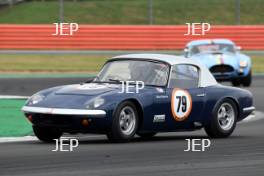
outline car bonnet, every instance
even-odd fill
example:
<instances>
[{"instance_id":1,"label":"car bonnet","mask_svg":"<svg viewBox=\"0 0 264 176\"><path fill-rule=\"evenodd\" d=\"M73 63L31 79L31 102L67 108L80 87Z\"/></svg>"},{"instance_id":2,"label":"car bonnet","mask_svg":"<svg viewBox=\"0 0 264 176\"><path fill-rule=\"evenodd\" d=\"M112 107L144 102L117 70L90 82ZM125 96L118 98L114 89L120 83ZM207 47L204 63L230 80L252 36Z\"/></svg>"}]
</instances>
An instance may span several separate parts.
<instances>
[{"instance_id":1,"label":"car bonnet","mask_svg":"<svg viewBox=\"0 0 264 176\"><path fill-rule=\"evenodd\" d=\"M55 92L55 94L60 95L85 95L94 96L102 94L115 90L119 88L119 85L110 84L92 83L86 83L84 84L77 84L66 86L62 88Z\"/></svg>"}]
</instances>

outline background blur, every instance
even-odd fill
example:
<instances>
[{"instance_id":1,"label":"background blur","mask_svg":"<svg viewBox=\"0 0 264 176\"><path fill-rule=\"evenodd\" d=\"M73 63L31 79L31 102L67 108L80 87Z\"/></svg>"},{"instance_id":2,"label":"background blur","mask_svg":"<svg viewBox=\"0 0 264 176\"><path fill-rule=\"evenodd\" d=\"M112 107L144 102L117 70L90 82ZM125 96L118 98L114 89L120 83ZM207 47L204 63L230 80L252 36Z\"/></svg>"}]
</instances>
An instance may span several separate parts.
<instances>
[{"instance_id":1,"label":"background blur","mask_svg":"<svg viewBox=\"0 0 264 176\"><path fill-rule=\"evenodd\" d=\"M263 0L0 0L0 75L17 75L17 73L28 76L32 76L31 72L50 74L65 72L76 73L81 76L83 72L95 74L107 58L118 54L136 52L146 52L146 51L176 54L181 54L185 44L196 37L187 37L183 35L187 29L185 23L198 22L206 22L212 25L212 33L199 38L213 38L218 37L230 38L243 48L245 53L250 54L253 58L254 67L253 71L260 74L264 69L263 63L264 35L264 23L263 19L264 15L264 4ZM51 24L60 22L73 23L78 23L80 27L78 32L72 36L52 36L51 34L55 32L55 25Z\"/></svg>"},{"instance_id":2,"label":"background blur","mask_svg":"<svg viewBox=\"0 0 264 176\"><path fill-rule=\"evenodd\" d=\"M264 5L263 0L0 0L2 7L0 13L0 23L25 24L50 24L54 22L63 21L80 23L85 24L133 24L137 25L142 24L164 24L168 25L183 24L187 22L200 22L209 21L213 24L223 24L227 25L242 24L246 25L263 24L263 18L264 14L263 9Z\"/></svg>"}]
</instances>

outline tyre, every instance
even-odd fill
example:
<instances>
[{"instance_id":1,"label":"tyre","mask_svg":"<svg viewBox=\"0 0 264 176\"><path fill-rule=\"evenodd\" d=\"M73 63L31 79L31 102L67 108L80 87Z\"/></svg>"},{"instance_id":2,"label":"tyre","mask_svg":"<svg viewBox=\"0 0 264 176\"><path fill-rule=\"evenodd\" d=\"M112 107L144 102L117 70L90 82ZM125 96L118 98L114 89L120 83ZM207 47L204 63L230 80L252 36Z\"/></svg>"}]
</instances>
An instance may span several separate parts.
<instances>
[{"instance_id":1,"label":"tyre","mask_svg":"<svg viewBox=\"0 0 264 176\"><path fill-rule=\"evenodd\" d=\"M33 131L36 137L40 140L44 142L53 142L55 138L56 139L59 139L61 137L63 133L60 131L53 128L47 127L45 127L33 126Z\"/></svg>"},{"instance_id":2,"label":"tyre","mask_svg":"<svg viewBox=\"0 0 264 176\"><path fill-rule=\"evenodd\" d=\"M210 121L205 127L205 130L208 136L212 138L224 138L230 136L234 130L236 126L237 115L238 115L237 109L235 103L230 99L225 99L219 103L214 109L211 120Z\"/></svg>"},{"instance_id":3,"label":"tyre","mask_svg":"<svg viewBox=\"0 0 264 176\"><path fill-rule=\"evenodd\" d=\"M241 83L242 81L243 86L248 87L250 86L252 81L252 78L251 69L249 73L246 77L242 78Z\"/></svg>"},{"instance_id":4,"label":"tyre","mask_svg":"<svg viewBox=\"0 0 264 176\"><path fill-rule=\"evenodd\" d=\"M240 85L240 79L233 79L232 81L232 85L236 87L239 87Z\"/></svg>"},{"instance_id":5,"label":"tyre","mask_svg":"<svg viewBox=\"0 0 264 176\"><path fill-rule=\"evenodd\" d=\"M112 142L127 142L131 140L134 136L137 130L138 126L138 112L135 105L132 102L128 101L124 101L117 107L114 113L113 118L112 124L111 128L107 134L108 139Z\"/></svg>"},{"instance_id":6,"label":"tyre","mask_svg":"<svg viewBox=\"0 0 264 176\"><path fill-rule=\"evenodd\" d=\"M146 138L147 140L147 138L151 138L157 134L158 133L152 132L148 133L138 133L136 134L142 138Z\"/></svg>"}]
</instances>

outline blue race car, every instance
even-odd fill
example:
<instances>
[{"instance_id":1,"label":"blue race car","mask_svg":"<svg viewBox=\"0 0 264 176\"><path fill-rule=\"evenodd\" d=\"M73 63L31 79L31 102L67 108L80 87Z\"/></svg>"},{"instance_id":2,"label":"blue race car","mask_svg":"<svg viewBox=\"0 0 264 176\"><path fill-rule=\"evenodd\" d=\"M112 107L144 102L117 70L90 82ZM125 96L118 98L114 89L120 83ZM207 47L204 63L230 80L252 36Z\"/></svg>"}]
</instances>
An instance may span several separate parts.
<instances>
[{"instance_id":1,"label":"blue race car","mask_svg":"<svg viewBox=\"0 0 264 176\"><path fill-rule=\"evenodd\" d=\"M234 86L238 86L241 84L247 87L251 85L251 69L252 67L251 62L251 58L244 54L240 53L240 47L236 46L232 41L225 39L209 39L207 40L197 40L189 42L186 46L185 51L185 57L191 58L200 61L208 67L211 72L218 81L231 81Z\"/></svg>"},{"instance_id":2,"label":"blue race car","mask_svg":"<svg viewBox=\"0 0 264 176\"><path fill-rule=\"evenodd\" d=\"M205 66L194 60L186 60L186 58L169 55L149 54L129 54L115 57L107 61L98 75L92 82L79 84L61 86L48 89L39 92L29 98L22 110L27 118L33 125L33 130L36 136L41 140L47 142L60 138L63 133L99 133L106 134L111 141L118 142L123 142L131 140L136 134L142 137L151 137L160 132L187 131L204 128L207 133L210 137L228 137L234 130L237 122L242 120L254 111L252 95L249 91L237 88L224 86L218 84L213 76ZM138 86L137 82L145 84Z\"/></svg>"}]
</instances>

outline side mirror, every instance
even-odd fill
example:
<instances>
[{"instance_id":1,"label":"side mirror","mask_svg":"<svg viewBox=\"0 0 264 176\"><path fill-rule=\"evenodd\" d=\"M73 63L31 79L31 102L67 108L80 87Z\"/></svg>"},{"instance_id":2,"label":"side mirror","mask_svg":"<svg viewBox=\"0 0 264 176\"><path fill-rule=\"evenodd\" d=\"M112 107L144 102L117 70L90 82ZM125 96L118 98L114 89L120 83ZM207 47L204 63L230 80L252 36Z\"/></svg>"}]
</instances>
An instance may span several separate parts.
<instances>
[{"instance_id":1,"label":"side mirror","mask_svg":"<svg viewBox=\"0 0 264 176\"><path fill-rule=\"evenodd\" d=\"M241 51L242 50L241 46L236 46L235 50L236 48L236 51Z\"/></svg>"},{"instance_id":2,"label":"side mirror","mask_svg":"<svg viewBox=\"0 0 264 176\"><path fill-rule=\"evenodd\" d=\"M189 51L189 50L190 49L186 48L184 50L184 55L187 59L188 57L189 53L188 55Z\"/></svg>"}]
</instances>

